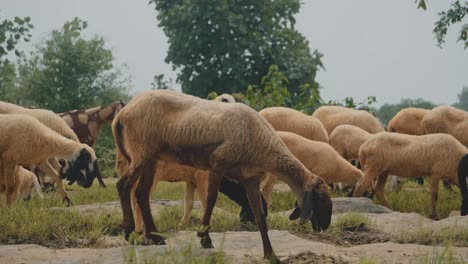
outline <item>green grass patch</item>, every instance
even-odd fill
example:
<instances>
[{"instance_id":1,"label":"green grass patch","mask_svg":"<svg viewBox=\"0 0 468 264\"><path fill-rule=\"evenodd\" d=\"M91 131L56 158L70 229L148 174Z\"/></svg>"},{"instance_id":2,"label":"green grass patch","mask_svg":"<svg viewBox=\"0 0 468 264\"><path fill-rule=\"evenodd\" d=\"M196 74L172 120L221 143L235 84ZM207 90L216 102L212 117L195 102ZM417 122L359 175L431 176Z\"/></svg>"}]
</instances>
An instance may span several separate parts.
<instances>
[{"instance_id":1,"label":"green grass patch","mask_svg":"<svg viewBox=\"0 0 468 264\"><path fill-rule=\"evenodd\" d=\"M395 236L395 241L399 243L414 243L428 245L451 245L464 247L468 247L468 229L461 227L455 226L451 226L437 231L433 229L421 228L415 231L406 231L399 234Z\"/></svg>"},{"instance_id":2,"label":"green grass patch","mask_svg":"<svg viewBox=\"0 0 468 264\"><path fill-rule=\"evenodd\" d=\"M369 230L375 226L371 221L365 214L354 212L349 212L351 213L340 214L335 220L328 232L335 233L342 233L346 231L354 232L365 231Z\"/></svg>"}]
</instances>

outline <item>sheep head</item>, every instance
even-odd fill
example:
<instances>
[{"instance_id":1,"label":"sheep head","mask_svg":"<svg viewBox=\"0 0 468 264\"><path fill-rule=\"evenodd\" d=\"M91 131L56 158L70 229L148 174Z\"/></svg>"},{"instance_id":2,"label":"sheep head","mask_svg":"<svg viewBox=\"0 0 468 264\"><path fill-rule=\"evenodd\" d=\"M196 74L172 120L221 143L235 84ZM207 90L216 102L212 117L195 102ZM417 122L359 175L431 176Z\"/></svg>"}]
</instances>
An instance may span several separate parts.
<instances>
[{"instance_id":1,"label":"sheep head","mask_svg":"<svg viewBox=\"0 0 468 264\"><path fill-rule=\"evenodd\" d=\"M75 158L74 158L67 163L63 163L61 160L62 168L62 174L69 182L69 186L75 182L80 186L85 188L89 188L92 184L94 180L100 172L94 152L90 147L86 146L86 147L80 149Z\"/></svg>"},{"instance_id":2,"label":"sheep head","mask_svg":"<svg viewBox=\"0 0 468 264\"><path fill-rule=\"evenodd\" d=\"M322 179L318 178L318 183L315 187L310 190L303 191L302 203L299 207L296 202L296 207L293 211L290 216L290 220L294 220L300 217L300 224L304 224L310 220L312 224L313 229L316 231L326 230L329 226L331 222L332 210L332 203L328 189L327 185Z\"/></svg>"}]
</instances>

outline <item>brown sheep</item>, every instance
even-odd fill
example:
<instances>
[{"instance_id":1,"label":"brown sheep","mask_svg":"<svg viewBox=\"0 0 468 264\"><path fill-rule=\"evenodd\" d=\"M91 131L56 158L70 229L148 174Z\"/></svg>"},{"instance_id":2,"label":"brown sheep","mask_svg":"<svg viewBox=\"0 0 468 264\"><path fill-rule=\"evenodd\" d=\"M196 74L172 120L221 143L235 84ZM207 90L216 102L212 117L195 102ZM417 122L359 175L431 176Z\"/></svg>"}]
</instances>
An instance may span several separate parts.
<instances>
[{"instance_id":1,"label":"brown sheep","mask_svg":"<svg viewBox=\"0 0 468 264\"><path fill-rule=\"evenodd\" d=\"M438 187L440 179L446 178L456 182L468 176L468 149L464 146L452 136L447 134L436 134L417 136L395 133L382 132L373 136L362 145L359 153L360 159L364 173L364 178L356 186L353 196L358 197L368 188L374 179L379 179L374 191L377 197L383 205L389 207L384 195L384 187L388 174L394 174L404 178L417 177L421 175L429 175L430 179L430 191L432 194L432 209L430 217L436 218L436 202L438 198ZM466 180L462 180L460 186L464 185L466 191ZM463 187L460 187L463 192Z\"/></svg>"},{"instance_id":2,"label":"brown sheep","mask_svg":"<svg viewBox=\"0 0 468 264\"><path fill-rule=\"evenodd\" d=\"M214 99L212 100L216 101L228 103L232 103L236 102L235 98L231 95L225 93L223 94L222 94L218 96Z\"/></svg>"},{"instance_id":3,"label":"brown sheep","mask_svg":"<svg viewBox=\"0 0 468 264\"><path fill-rule=\"evenodd\" d=\"M377 118L376 118L370 113L364 110L357 110L344 107L338 106L325 105L318 108L312 115L321 121L329 135L337 126L347 124L356 126L361 128L371 134L373 134L384 131L384 127Z\"/></svg>"},{"instance_id":4,"label":"brown sheep","mask_svg":"<svg viewBox=\"0 0 468 264\"><path fill-rule=\"evenodd\" d=\"M71 128L59 116L53 112L45 109L30 109L9 103L0 101L0 114L25 114L34 117L46 126L64 137L74 141L79 142L78 138ZM71 202L64 187L61 179L57 173L60 169L60 166L56 160L52 158L42 164L37 164L39 169L39 175L42 184L45 184L45 174L48 174L52 176L52 182L56 182L58 187L58 193L68 206Z\"/></svg>"},{"instance_id":5,"label":"brown sheep","mask_svg":"<svg viewBox=\"0 0 468 264\"><path fill-rule=\"evenodd\" d=\"M361 179L363 175L362 172L340 156L329 144L322 142L309 140L299 135L288 132L278 131L277 133L295 157L313 173L320 176L327 184L337 183L340 182L353 186ZM271 195L274 183L277 177L271 173L267 173L265 178L262 182L263 188L263 193L267 202L268 206L271 206Z\"/></svg>"},{"instance_id":6,"label":"brown sheep","mask_svg":"<svg viewBox=\"0 0 468 264\"><path fill-rule=\"evenodd\" d=\"M152 218L149 202L149 195L154 176L155 164L157 160L168 160L202 169L210 169L208 188L207 203L202 223L202 228L198 233L203 247L208 248L213 247L209 233L210 218L217 198L218 190L221 180L225 176L244 184L250 204L254 212L256 221L259 227L264 247L264 257L275 263L279 262L273 251L268 235L266 221L262 211L260 190L260 180L266 172L272 172L286 182L292 188L302 212L300 224L312 219L313 227L317 230L328 228L331 218L331 201L326 184L318 177L310 172L290 152L271 126L256 111L245 105L238 103L223 103L205 100L178 92L157 90L142 92L131 100L128 105L118 113L112 125L116 146L130 165L124 176L117 183L123 214L123 226L127 240L134 227L134 222L131 205L131 190L137 181L136 198L141 209L145 230L145 236L151 239L157 244L165 244L164 239L157 234L157 230Z\"/></svg>"},{"instance_id":7,"label":"brown sheep","mask_svg":"<svg viewBox=\"0 0 468 264\"><path fill-rule=\"evenodd\" d=\"M369 139L372 135L366 131L358 127L351 125L341 125L336 127L330 135L330 144L336 151L340 155L345 159L351 162L353 160L359 160L359 149L363 143Z\"/></svg>"},{"instance_id":8,"label":"brown sheep","mask_svg":"<svg viewBox=\"0 0 468 264\"><path fill-rule=\"evenodd\" d=\"M389 122L387 128L387 132L394 132L412 135L422 135L421 126L421 121L425 114L429 112L430 110L419 108L410 107L406 108L400 110Z\"/></svg>"},{"instance_id":9,"label":"brown sheep","mask_svg":"<svg viewBox=\"0 0 468 264\"><path fill-rule=\"evenodd\" d=\"M296 110L284 107L271 107L263 109L258 113L267 120L272 126L276 131L285 131L294 133L311 140L324 142L328 143L329 139L327 132L324 127L320 120L314 117L305 114Z\"/></svg>"},{"instance_id":10,"label":"brown sheep","mask_svg":"<svg viewBox=\"0 0 468 264\"><path fill-rule=\"evenodd\" d=\"M96 158L93 149L88 146L66 138L57 133L44 125L36 119L28 115L6 114L0 114L0 161L2 182L6 185L7 205L11 205L15 200L16 194L15 187L15 173L17 165L28 166L47 163L46 161L53 157L57 157L66 160L61 169L61 175L64 175L72 183L77 181L79 185L87 188L91 186L94 179L99 171L97 165Z\"/></svg>"},{"instance_id":11,"label":"brown sheep","mask_svg":"<svg viewBox=\"0 0 468 264\"><path fill-rule=\"evenodd\" d=\"M423 118L421 122L421 129L423 134L446 133L452 135L464 145L468 147L468 136L466 132L468 129L468 112L456 108L448 105L442 105L434 108L426 114Z\"/></svg>"}]
</instances>

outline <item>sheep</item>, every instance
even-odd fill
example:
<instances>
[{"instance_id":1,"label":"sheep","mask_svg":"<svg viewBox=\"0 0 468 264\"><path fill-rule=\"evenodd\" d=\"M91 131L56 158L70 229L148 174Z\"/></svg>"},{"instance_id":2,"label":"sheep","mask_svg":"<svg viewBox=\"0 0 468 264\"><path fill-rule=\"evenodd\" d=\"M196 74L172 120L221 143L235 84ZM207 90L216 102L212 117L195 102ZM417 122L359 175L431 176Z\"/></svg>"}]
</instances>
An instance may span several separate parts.
<instances>
[{"instance_id":1,"label":"sheep","mask_svg":"<svg viewBox=\"0 0 468 264\"><path fill-rule=\"evenodd\" d=\"M326 105L320 107L314 112L312 116L315 117L321 121L329 135L337 126L347 124L356 126L361 128L371 134L373 134L384 131L384 127L377 118L376 118L370 113L364 110L357 110L339 106Z\"/></svg>"},{"instance_id":2,"label":"sheep","mask_svg":"<svg viewBox=\"0 0 468 264\"><path fill-rule=\"evenodd\" d=\"M430 110L419 108L412 107L408 107L400 110L389 122L387 128L387 132L394 132L412 135L422 135L421 128L421 121L425 114L429 112Z\"/></svg>"},{"instance_id":3,"label":"sheep","mask_svg":"<svg viewBox=\"0 0 468 264\"><path fill-rule=\"evenodd\" d=\"M106 124L111 123L114 117L125 105L122 101L117 101L107 105L84 110L73 110L58 114L76 134L80 142L89 145L90 147L94 147L100 129ZM97 175L97 179L101 187L106 187L101 175Z\"/></svg>"},{"instance_id":4,"label":"sheep","mask_svg":"<svg viewBox=\"0 0 468 264\"><path fill-rule=\"evenodd\" d=\"M277 133L295 157L309 170L313 173L320 176L327 184L337 183L340 182L353 186L364 176L361 171L353 166L336 152L329 144L322 142L309 140L299 135L289 132L277 131ZM268 206L271 206L271 195L274 183L277 177L271 173L267 173L262 183L263 187L263 194L267 202Z\"/></svg>"},{"instance_id":5,"label":"sheep","mask_svg":"<svg viewBox=\"0 0 468 264\"><path fill-rule=\"evenodd\" d=\"M79 142L78 138L71 128L61 119L58 115L51 111L43 109L30 109L26 108L13 104L5 102L0 101L0 114L23 114L31 116L37 119L43 124L64 137L74 141ZM52 182L56 181L58 188L58 193L68 206L71 204L71 200L70 200L61 180L59 176L56 172L60 170L60 166L51 156L51 159L43 164L37 164L39 168L39 175L42 184L45 184L45 174L49 174L53 177ZM53 170L49 169L53 167Z\"/></svg>"},{"instance_id":6,"label":"sheep","mask_svg":"<svg viewBox=\"0 0 468 264\"><path fill-rule=\"evenodd\" d=\"M369 139L372 135L366 131L358 127L351 125L339 125L334 129L330 135L330 144L336 151L340 155L345 159L351 162L353 160L359 160L359 149L363 143Z\"/></svg>"},{"instance_id":7,"label":"sheep","mask_svg":"<svg viewBox=\"0 0 468 264\"><path fill-rule=\"evenodd\" d=\"M235 98L231 95L225 93L223 94L222 94L218 96L214 99L212 100L216 101L229 103L233 103L236 102Z\"/></svg>"},{"instance_id":8,"label":"sheep","mask_svg":"<svg viewBox=\"0 0 468 264\"><path fill-rule=\"evenodd\" d=\"M210 219L217 197L219 185L224 176L241 183L245 186L249 202L254 213L256 222L259 227L263 243L264 257L275 263L279 262L273 251L268 235L266 221L262 211L260 195L260 180L266 172L273 172L292 188L302 212L300 223L311 220L315 230L325 229L330 225L332 204L327 187L323 180L309 171L290 152L271 126L253 109L240 103L223 103L201 99L193 96L171 91L157 90L142 92L133 98L117 115L112 124L114 138L117 148L130 165L117 184L123 215L122 225L126 240L134 228L134 222L131 205L131 190L135 183L139 180L136 190L136 198L141 211L145 228L145 236L157 244L165 244L164 238L157 234L157 230L152 218L149 202L149 195L154 176L155 164L156 160L167 160L202 169L210 169L209 176L207 202L202 222L202 228L197 234L201 239L201 243L204 248L213 248L209 232Z\"/></svg>"},{"instance_id":9,"label":"sheep","mask_svg":"<svg viewBox=\"0 0 468 264\"><path fill-rule=\"evenodd\" d=\"M284 107L271 107L263 109L258 113L267 120L276 131L285 131L294 133L302 136L306 138L311 140L324 142L328 143L329 139L327 132L324 127L320 120L314 117L305 114L296 110Z\"/></svg>"},{"instance_id":10,"label":"sheep","mask_svg":"<svg viewBox=\"0 0 468 264\"><path fill-rule=\"evenodd\" d=\"M16 196L15 185L15 171L17 165L23 165L28 166L36 164L48 164L51 171L55 170L46 161L53 157L57 157L65 160L61 165L60 174L72 183L77 181L79 185L87 188L91 186L94 179L99 171L93 149L88 146L66 138L57 133L44 125L35 118L27 115L17 114L0 114L0 150L1 182L5 183L6 189L7 205L13 205Z\"/></svg>"},{"instance_id":11,"label":"sheep","mask_svg":"<svg viewBox=\"0 0 468 264\"><path fill-rule=\"evenodd\" d=\"M15 173L15 184L16 184L15 188L22 198L26 201L31 199L32 190L34 187L40 198L44 198L41 192L41 188L36 176L33 172L27 170L20 166L17 166ZM6 186L3 182L0 182L0 192L5 192Z\"/></svg>"},{"instance_id":12,"label":"sheep","mask_svg":"<svg viewBox=\"0 0 468 264\"><path fill-rule=\"evenodd\" d=\"M456 108L451 106L446 105L442 105L434 108L425 115L421 121L421 126L422 134L445 133L450 134L458 140L464 145L468 147L468 137L465 132L468 128L468 112Z\"/></svg>"},{"instance_id":13,"label":"sheep","mask_svg":"<svg viewBox=\"0 0 468 264\"><path fill-rule=\"evenodd\" d=\"M432 194L432 208L430 218L436 218L436 202L438 198L438 184L440 179L446 178L456 182L468 176L468 149L464 146L452 136L447 134L434 134L418 136L394 133L383 132L373 136L362 145L359 152L360 161L361 161L364 173L363 179L357 183L353 196L358 197L366 190L374 179L379 179L374 191L377 197L384 206L389 207L383 192L385 184L388 174L394 174L404 178L417 177L421 175L429 175L430 179L430 191ZM463 185L466 189L466 180L461 180L460 188L463 194ZM467 201L464 197L464 205Z\"/></svg>"}]
</instances>

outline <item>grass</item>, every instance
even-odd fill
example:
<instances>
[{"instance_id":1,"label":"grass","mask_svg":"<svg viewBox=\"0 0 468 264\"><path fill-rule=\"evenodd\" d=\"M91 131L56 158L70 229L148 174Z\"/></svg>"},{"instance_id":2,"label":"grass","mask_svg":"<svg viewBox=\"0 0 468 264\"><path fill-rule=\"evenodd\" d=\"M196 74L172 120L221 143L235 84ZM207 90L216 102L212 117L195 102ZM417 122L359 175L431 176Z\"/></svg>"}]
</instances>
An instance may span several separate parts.
<instances>
[{"instance_id":1,"label":"grass","mask_svg":"<svg viewBox=\"0 0 468 264\"><path fill-rule=\"evenodd\" d=\"M369 230L375 226L371 221L365 214L354 212L345 213L338 216L331 227L329 232L334 233L342 233L346 231L357 232L364 230Z\"/></svg>"},{"instance_id":2,"label":"grass","mask_svg":"<svg viewBox=\"0 0 468 264\"><path fill-rule=\"evenodd\" d=\"M468 247L468 229L456 226L452 226L438 231L432 229L422 228L412 232L402 232L395 236L395 240L399 243L415 243L427 245L434 245L441 244L459 246L464 247Z\"/></svg>"},{"instance_id":3,"label":"grass","mask_svg":"<svg viewBox=\"0 0 468 264\"><path fill-rule=\"evenodd\" d=\"M463 257L462 256L458 256L454 254L453 249L451 245L447 245L442 251L442 252L436 248L434 250L432 254L432 255L421 256L411 263L420 264L462 264L466 263Z\"/></svg>"}]
</instances>

